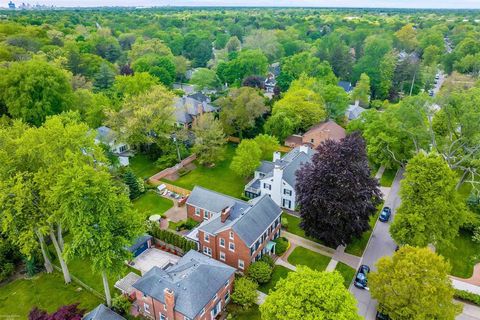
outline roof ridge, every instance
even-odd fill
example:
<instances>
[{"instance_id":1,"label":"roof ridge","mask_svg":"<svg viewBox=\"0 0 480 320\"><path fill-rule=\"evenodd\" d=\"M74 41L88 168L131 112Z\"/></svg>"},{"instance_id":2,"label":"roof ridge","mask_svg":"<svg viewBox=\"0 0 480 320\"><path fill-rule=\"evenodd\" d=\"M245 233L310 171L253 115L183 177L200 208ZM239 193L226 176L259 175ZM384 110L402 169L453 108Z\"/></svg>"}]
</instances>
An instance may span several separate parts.
<instances>
[{"instance_id":1,"label":"roof ridge","mask_svg":"<svg viewBox=\"0 0 480 320\"><path fill-rule=\"evenodd\" d=\"M245 201L223 193L206 188L198 185L195 185L194 188L199 188L216 194L219 195L229 198L238 202L244 203L245 204L249 204L249 203ZM192 191L193 193L193 190Z\"/></svg>"}]
</instances>

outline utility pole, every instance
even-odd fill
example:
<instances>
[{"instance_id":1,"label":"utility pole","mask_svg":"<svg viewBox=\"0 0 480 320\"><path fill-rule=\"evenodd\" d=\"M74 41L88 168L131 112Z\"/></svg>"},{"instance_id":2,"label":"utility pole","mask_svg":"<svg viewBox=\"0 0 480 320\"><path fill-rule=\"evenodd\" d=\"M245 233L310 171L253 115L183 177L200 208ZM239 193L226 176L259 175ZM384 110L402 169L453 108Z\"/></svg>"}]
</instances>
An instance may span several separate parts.
<instances>
[{"instance_id":1,"label":"utility pole","mask_svg":"<svg viewBox=\"0 0 480 320\"><path fill-rule=\"evenodd\" d=\"M176 147L179 164L181 161L181 157L179 149L177 140L175 132L172 136L174 142Z\"/></svg>"}]
</instances>

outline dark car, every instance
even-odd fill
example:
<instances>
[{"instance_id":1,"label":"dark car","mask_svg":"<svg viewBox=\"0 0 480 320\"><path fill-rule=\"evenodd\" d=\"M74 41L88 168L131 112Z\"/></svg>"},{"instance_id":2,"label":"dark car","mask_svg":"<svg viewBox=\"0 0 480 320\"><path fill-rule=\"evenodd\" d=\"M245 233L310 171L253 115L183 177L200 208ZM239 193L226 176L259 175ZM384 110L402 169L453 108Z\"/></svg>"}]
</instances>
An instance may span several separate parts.
<instances>
[{"instance_id":1,"label":"dark car","mask_svg":"<svg viewBox=\"0 0 480 320\"><path fill-rule=\"evenodd\" d=\"M377 311L376 316L376 320L390 320L390 317L387 315L381 312Z\"/></svg>"},{"instance_id":2,"label":"dark car","mask_svg":"<svg viewBox=\"0 0 480 320\"><path fill-rule=\"evenodd\" d=\"M366 289L368 283L367 276L370 271L370 268L366 265L361 265L358 270L354 281L354 285L358 288L362 289Z\"/></svg>"},{"instance_id":3,"label":"dark car","mask_svg":"<svg viewBox=\"0 0 480 320\"><path fill-rule=\"evenodd\" d=\"M382 210L381 214L380 212L379 220L383 222L388 222L391 216L391 208L388 207L384 207Z\"/></svg>"}]
</instances>

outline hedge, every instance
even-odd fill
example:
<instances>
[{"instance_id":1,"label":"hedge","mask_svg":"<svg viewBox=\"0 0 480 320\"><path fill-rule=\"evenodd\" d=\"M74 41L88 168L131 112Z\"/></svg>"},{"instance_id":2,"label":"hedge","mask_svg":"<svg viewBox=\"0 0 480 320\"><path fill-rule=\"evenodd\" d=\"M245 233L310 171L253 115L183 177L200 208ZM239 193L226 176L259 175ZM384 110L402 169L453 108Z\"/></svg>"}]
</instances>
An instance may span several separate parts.
<instances>
[{"instance_id":1,"label":"hedge","mask_svg":"<svg viewBox=\"0 0 480 320\"><path fill-rule=\"evenodd\" d=\"M169 244L181 249L185 253L191 250L196 250L197 246L195 242L187 239L182 236L172 232L168 230L161 230L158 226L154 224L150 226L149 234L155 238Z\"/></svg>"},{"instance_id":2,"label":"hedge","mask_svg":"<svg viewBox=\"0 0 480 320\"><path fill-rule=\"evenodd\" d=\"M454 298L468 302L480 306L480 295L479 295L466 291L455 289Z\"/></svg>"}]
</instances>

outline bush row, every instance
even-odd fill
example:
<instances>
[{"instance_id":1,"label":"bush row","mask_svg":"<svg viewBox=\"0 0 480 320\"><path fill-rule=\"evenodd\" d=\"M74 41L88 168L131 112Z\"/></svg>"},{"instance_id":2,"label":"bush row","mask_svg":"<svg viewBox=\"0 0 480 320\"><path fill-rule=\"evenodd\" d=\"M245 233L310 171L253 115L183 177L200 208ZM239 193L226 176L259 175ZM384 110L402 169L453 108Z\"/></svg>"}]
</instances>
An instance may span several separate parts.
<instances>
[{"instance_id":1,"label":"bush row","mask_svg":"<svg viewBox=\"0 0 480 320\"><path fill-rule=\"evenodd\" d=\"M179 248L185 253L191 250L196 250L197 246L196 243L168 230L164 230L160 229L156 224L152 224L149 229L149 234L155 238L169 244Z\"/></svg>"},{"instance_id":2,"label":"bush row","mask_svg":"<svg viewBox=\"0 0 480 320\"><path fill-rule=\"evenodd\" d=\"M480 306L480 295L479 295L466 291L455 289L455 292L454 297L457 299L472 303L473 304Z\"/></svg>"}]
</instances>

